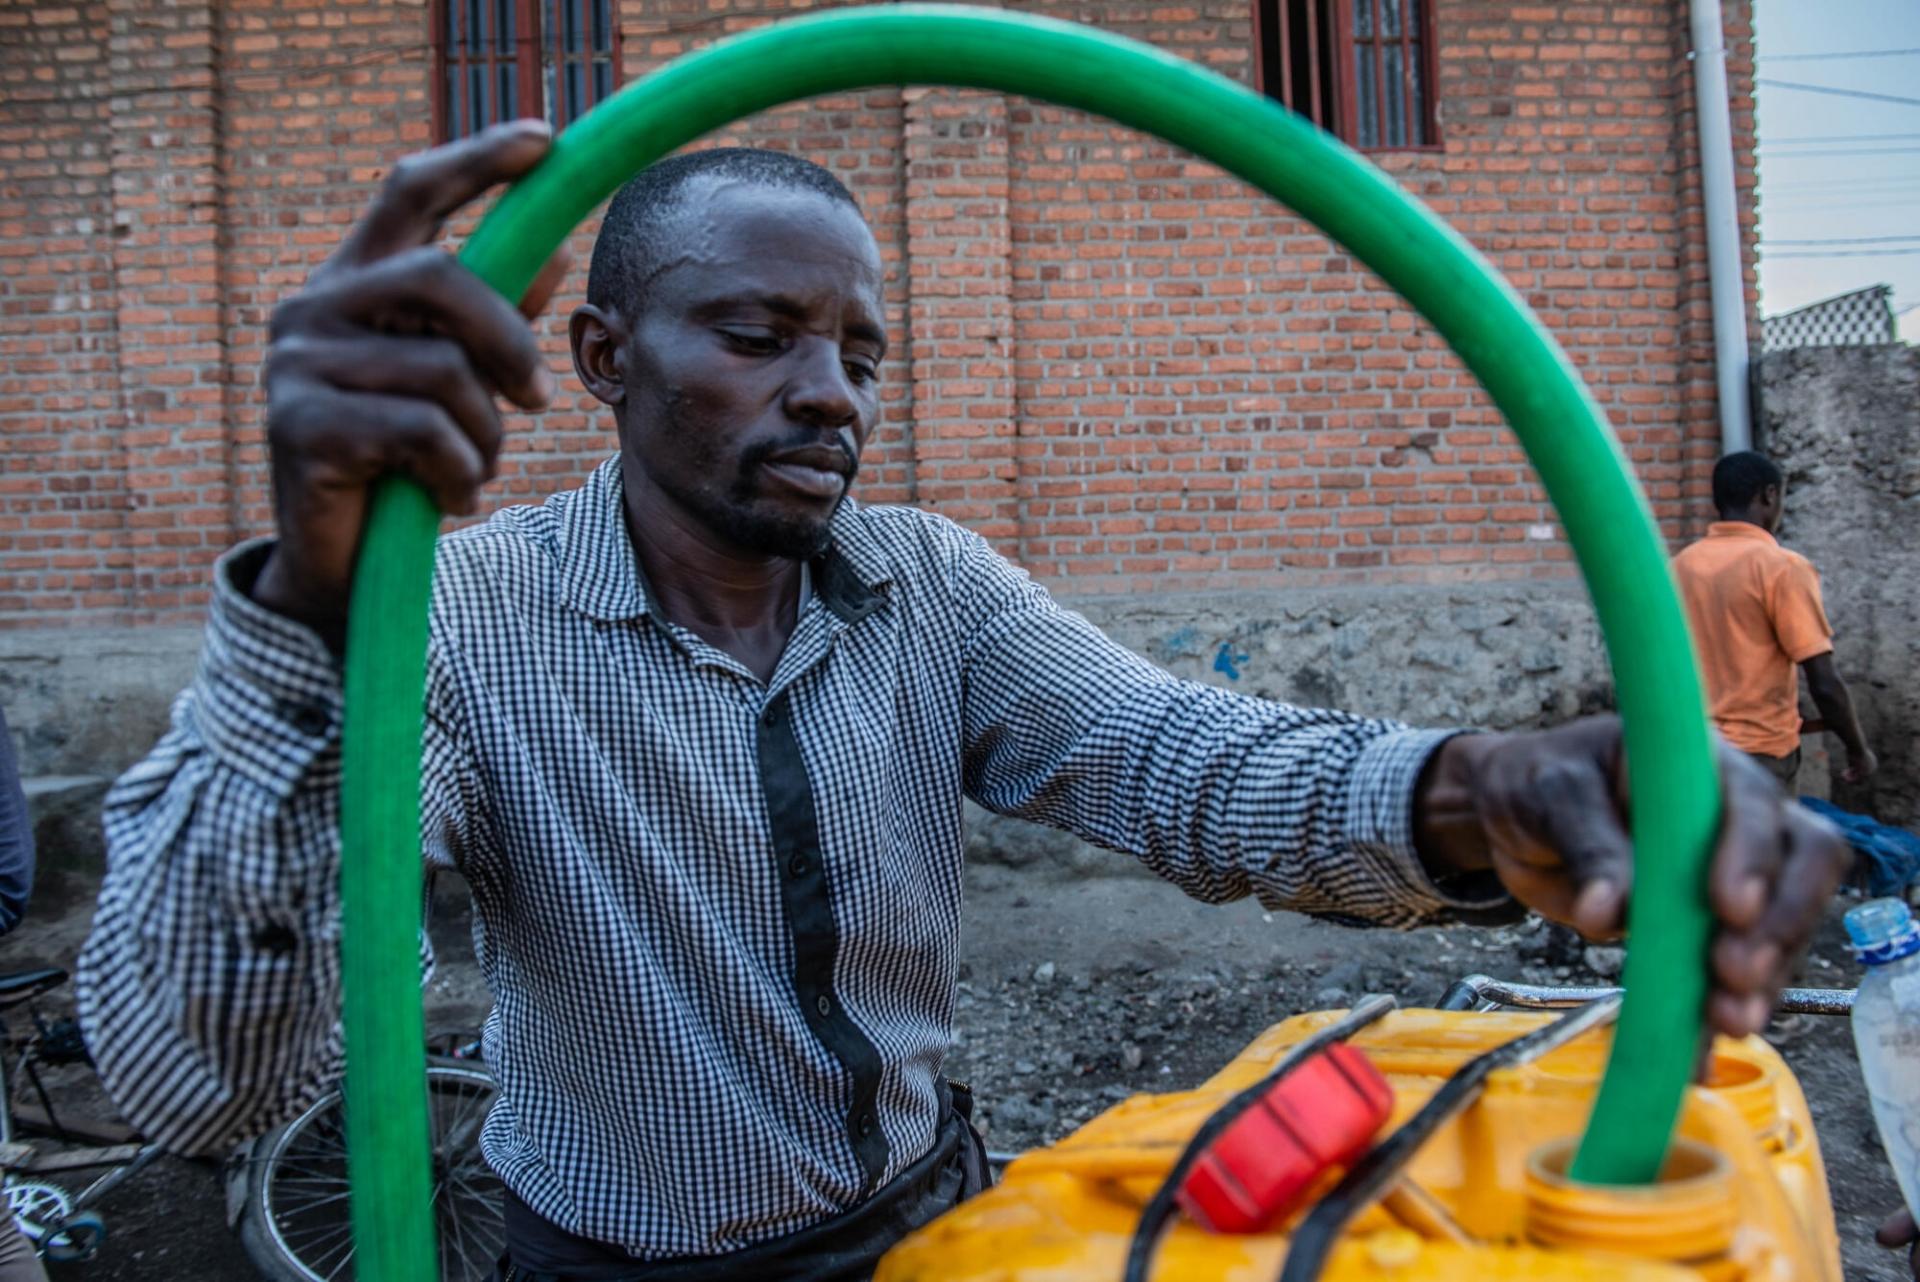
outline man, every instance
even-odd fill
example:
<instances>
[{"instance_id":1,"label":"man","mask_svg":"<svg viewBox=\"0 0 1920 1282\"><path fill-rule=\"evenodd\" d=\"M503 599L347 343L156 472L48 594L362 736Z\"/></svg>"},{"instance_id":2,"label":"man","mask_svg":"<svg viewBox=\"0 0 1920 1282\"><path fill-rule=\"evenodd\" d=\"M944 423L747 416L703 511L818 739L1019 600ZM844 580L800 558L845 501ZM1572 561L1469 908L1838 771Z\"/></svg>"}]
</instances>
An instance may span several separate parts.
<instances>
[{"instance_id":1,"label":"man","mask_svg":"<svg viewBox=\"0 0 1920 1282\"><path fill-rule=\"evenodd\" d=\"M1849 757L1841 778L1852 784L1872 776L1878 763L1865 741L1847 687L1834 666L1831 628L1824 611L1817 572L1806 558L1780 546L1775 537L1783 515L1785 486L1782 472L1765 456L1748 451L1726 455L1716 466L1712 479L1713 498L1721 520L1674 559L1675 570L1693 629L1714 724L1726 740L1761 763L1790 791L1799 772L1803 728L1826 728L1840 735ZM1803 724L1799 709L1796 665L1804 672L1821 720Z\"/></svg>"},{"instance_id":2,"label":"man","mask_svg":"<svg viewBox=\"0 0 1920 1282\"><path fill-rule=\"evenodd\" d=\"M1172 678L1110 642L961 527L910 509L861 506L845 497L876 421L886 343L879 250L850 194L819 166L770 153L729 149L664 161L629 184L607 209L570 337L575 373L611 412L621 448L583 487L443 539L434 590L423 792L426 858L462 871L475 896L477 953L496 1000L483 1045L501 1092L482 1144L509 1190L507 1276L569 1279L860 1278L892 1243L984 1182L982 1155L940 1066L950 1040L959 934L962 796L1132 852L1190 894L1412 922L1524 903L1595 934L1618 930L1631 870L1618 810L1619 729L1605 719L1542 734L1461 736L1264 702ZM545 153L545 128L522 123L405 160L335 257L275 313L267 379L278 537L240 546L220 563L202 667L159 748L120 782L108 805L112 865L81 970L82 1014L103 1075L129 1117L174 1147L210 1152L300 1106L327 1074L338 1031L336 855L339 653L368 486L389 469L410 472L451 512L473 511L502 439L492 393L533 409L555 394L526 321L432 245L446 217ZM1728 754L1729 819L1715 867L1714 1027L1741 1035L1759 1027L1846 861L1830 829L1786 806L1765 774ZM522 308L539 311L565 264L544 273Z\"/></svg>"},{"instance_id":3,"label":"man","mask_svg":"<svg viewBox=\"0 0 1920 1282\"><path fill-rule=\"evenodd\" d=\"M28 904L36 861L31 821L12 740L4 714L0 712L0 937L19 924ZM0 1282L47 1282L35 1248L0 1201Z\"/></svg>"}]
</instances>

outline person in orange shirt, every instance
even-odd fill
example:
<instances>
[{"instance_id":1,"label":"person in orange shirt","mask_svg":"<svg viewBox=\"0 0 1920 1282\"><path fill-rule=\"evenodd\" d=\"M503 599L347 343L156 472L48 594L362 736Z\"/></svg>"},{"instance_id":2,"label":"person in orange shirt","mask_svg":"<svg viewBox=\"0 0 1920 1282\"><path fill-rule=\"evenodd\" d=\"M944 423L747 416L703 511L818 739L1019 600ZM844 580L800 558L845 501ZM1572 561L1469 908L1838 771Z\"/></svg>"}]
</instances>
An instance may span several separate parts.
<instances>
[{"instance_id":1,"label":"person in orange shirt","mask_svg":"<svg viewBox=\"0 0 1920 1282\"><path fill-rule=\"evenodd\" d=\"M1713 498L1721 518L1706 535L1676 556L1674 567L1692 627L1714 724L1728 741L1769 768L1790 790L1800 765L1802 731L1825 729L1840 735L1849 760L1840 777L1849 783L1864 781L1878 766L1866 743L1846 685L1835 668L1830 626L1824 610L1817 571L1806 558L1781 546L1775 536L1783 515L1785 484L1780 468L1759 453L1744 451L1722 457L1712 476ZM1797 667L1804 671L1821 720L1803 722L1799 711Z\"/></svg>"}]
</instances>

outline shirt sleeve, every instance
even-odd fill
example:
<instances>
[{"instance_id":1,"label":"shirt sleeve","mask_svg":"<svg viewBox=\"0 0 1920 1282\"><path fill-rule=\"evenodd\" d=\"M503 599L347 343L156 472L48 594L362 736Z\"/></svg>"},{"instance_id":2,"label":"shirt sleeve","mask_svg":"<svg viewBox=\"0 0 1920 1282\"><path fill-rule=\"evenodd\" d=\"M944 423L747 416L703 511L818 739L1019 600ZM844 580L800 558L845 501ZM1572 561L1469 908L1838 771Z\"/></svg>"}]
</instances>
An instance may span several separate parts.
<instances>
[{"instance_id":1,"label":"shirt sleeve","mask_svg":"<svg viewBox=\"0 0 1920 1282\"><path fill-rule=\"evenodd\" d=\"M1412 804L1416 784L1431 753L1452 734L1334 711L1298 708L1176 678L1117 645L967 531L957 531L956 592L965 629L964 778L968 796L994 811L1063 828L1096 844L1131 854L1196 898L1217 903L1254 894L1264 905L1405 926L1461 912L1496 911L1509 902L1503 893L1477 884L1470 899L1446 893L1429 878L1413 845Z\"/></svg>"},{"instance_id":2,"label":"shirt sleeve","mask_svg":"<svg viewBox=\"0 0 1920 1282\"><path fill-rule=\"evenodd\" d=\"M341 668L317 634L254 603L246 594L271 545L257 541L237 548L216 566L213 602L195 680L175 701L169 731L149 755L118 780L105 801L107 869L93 927L79 959L76 992L83 1029L103 1081L122 1113L149 1138L179 1152L214 1154L293 1115L323 1092L339 1074L341 1055L338 897ZM457 758L443 728L429 720L423 759L424 826L443 832L460 827ZM423 964L431 964L423 931Z\"/></svg>"},{"instance_id":3,"label":"shirt sleeve","mask_svg":"<svg viewBox=\"0 0 1920 1282\"><path fill-rule=\"evenodd\" d=\"M1824 608L1818 573L1810 562L1798 555L1789 555L1780 571L1773 579L1768 604L1775 634L1782 651L1796 664L1832 651L1832 631Z\"/></svg>"},{"instance_id":4,"label":"shirt sleeve","mask_svg":"<svg viewBox=\"0 0 1920 1282\"><path fill-rule=\"evenodd\" d=\"M12 740L4 716L0 712L0 936L18 924L26 909L35 870L35 848L31 822Z\"/></svg>"}]
</instances>

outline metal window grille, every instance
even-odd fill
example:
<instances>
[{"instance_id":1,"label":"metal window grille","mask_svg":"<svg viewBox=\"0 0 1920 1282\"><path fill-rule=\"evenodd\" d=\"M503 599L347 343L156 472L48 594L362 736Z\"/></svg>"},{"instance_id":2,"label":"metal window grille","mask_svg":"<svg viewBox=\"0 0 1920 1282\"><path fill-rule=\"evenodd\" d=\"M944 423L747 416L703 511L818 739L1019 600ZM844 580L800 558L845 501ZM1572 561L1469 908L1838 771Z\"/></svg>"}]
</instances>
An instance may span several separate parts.
<instances>
[{"instance_id":1,"label":"metal window grille","mask_svg":"<svg viewBox=\"0 0 1920 1282\"><path fill-rule=\"evenodd\" d=\"M1352 62L1354 73L1351 83L1353 139L1363 149L1401 149L1431 145L1434 134L1426 59L1431 43L1422 27L1422 0L1344 0L1343 7L1351 8Z\"/></svg>"},{"instance_id":2,"label":"metal window grille","mask_svg":"<svg viewBox=\"0 0 1920 1282\"><path fill-rule=\"evenodd\" d=\"M557 131L586 113L593 105L612 94L616 82L615 33L610 0L545 0L547 105L549 117Z\"/></svg>"},{"instance_id":3,"label":"metal window grille","mask_svg":"<svg viewBox=\"0 0 1920 1282\"><path fill-rule=\"evenodd\" d=\"M1261 91L1361 149L1386 150L1431 147L1439 142L1434 88L1436 72L1432 0L1254 0L1256 82Z\"/></svg>"},{"instance_id":4,"label":"metal window grille","mask_svg":"<svg viewBox=\"0 0 1920 1282\"><path fill-rule=\"evenodd\" d=\"M1862 346L1897 342L1896 320L1891 305L1892 287L1878 285L1826 299L1782 314L1762 319L1764 351L1811 346Z\"/></svg>"},{"instance_id":5,"label":"metal window grille","mask_svg":"<svg viewBox=\"0 0 1920 1282\"><path fill-rule=\"evenodd\" d=\"M465 136L498 122L535 114L544 115L559 131L613 93L620 83L620 35L611 0L436 0L433 9L436 74L436 135L444 140Z\"/></svg>"}]
</instances>

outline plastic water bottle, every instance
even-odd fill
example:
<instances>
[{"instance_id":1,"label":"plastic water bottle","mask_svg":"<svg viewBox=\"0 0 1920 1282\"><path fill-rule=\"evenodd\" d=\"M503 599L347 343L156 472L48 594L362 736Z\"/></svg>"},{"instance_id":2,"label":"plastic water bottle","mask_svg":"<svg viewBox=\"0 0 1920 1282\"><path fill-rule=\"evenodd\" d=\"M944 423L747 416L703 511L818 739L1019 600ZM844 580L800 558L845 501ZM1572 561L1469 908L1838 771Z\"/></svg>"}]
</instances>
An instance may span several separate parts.
<instances>
[{"instance_id":1,"label":"plastic water bottle","mask_svg":"<svg viewBox=\"0 0 1920 1282\"><path fill-rule=\"evenodd\" d=\"M1920 1221L1920 931L1904 901L1878 898L1847 911L1844 921L1858 959L1868 968L1859 985L1851 1019L1857 1050L1878 1131L1909 1211Z\"/></svg>"}]
</instances>

